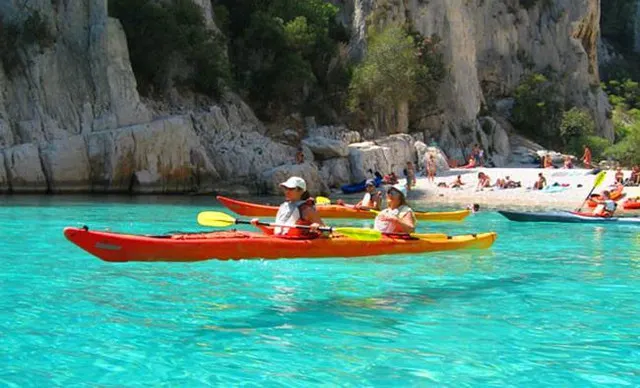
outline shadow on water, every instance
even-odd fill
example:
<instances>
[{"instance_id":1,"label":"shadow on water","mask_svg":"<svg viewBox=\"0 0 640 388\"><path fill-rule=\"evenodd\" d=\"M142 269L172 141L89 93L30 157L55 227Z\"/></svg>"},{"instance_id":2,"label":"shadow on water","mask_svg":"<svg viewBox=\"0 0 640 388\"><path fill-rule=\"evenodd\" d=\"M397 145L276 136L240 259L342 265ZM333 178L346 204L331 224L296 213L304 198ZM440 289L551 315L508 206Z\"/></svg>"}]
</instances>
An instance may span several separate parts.
<instances>
[{"instance_id":1,"label":"shadow on water","mask_svg":"<svg viewBox=\"0 0 640 388\"><path fill-rule=\"evenodd\" d=\"M441 287L420 287L411 292L393 291L379 295L358 298L338 297L320 300L310 300L290 303L286 305L274 305L252 316L224 322L213 322L206 326L207 330L241 333L248 330L259 329L273 329L281 327L316 325L320 322L336 325L351 323L356 319L370 325L388 328L398 326L401 322L394 318L398 310L410 310L420 306L435 304L449 299L468 300L484 296L485 292L498 290L512 292L520 287L544 281L551 276L544 274L532 274L526 275L462 283Z\"/></svg>"}]
</instances>

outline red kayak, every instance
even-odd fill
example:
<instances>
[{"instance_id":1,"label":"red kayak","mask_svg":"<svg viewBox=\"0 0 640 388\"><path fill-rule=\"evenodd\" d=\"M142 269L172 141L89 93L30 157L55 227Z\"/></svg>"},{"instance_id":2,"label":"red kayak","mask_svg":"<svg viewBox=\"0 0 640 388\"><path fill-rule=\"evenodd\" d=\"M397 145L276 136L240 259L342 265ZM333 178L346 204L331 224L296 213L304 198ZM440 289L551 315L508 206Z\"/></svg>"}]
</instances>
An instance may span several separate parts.
<instances>
[{"instance_id":1,"label":"red kayak","mask_svg":"<svg viewBox=\"0 0 640 388\"><path fill-rule=\"evenodd\" d=\"M317 258L340 257L344 258L399 254L419 254L429 252L465 249L488 249L497 237L496 232L455 236L437 234L414 235L413 239L384 236L378 241L362 241L335 234L330 238L300 239L280 238L252 232L232 231L201 233L185 233L154 236L95 231L84 228L66 227L63 232L66 238L79 247L104 261L111 262L145 261L192 262L212 259L225 260L252 259Z\"/></svg>"},{"instance_id":2,"label":"red kayak","mask_svg":"<svg viewBox=\"0 0 640 388\"><path fill-rule=\"evenodd\" d=\"M632 199L627 199L623 204L623 208L627 210L635 210L640 209L640 200L637 199L639 198L636 198Z\"/></svg>"}]
</instances>

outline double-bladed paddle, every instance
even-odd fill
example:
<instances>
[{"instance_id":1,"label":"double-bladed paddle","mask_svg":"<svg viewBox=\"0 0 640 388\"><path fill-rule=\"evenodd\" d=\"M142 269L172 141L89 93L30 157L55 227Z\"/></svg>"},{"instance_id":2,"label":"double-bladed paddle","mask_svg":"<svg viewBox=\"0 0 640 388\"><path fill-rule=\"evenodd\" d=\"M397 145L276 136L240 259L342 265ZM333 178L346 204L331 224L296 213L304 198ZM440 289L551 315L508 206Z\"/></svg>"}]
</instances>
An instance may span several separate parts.
<instances>
[{"instance_id":1,"label":"double-bladed paddle","mask_svg":"<svg viewBox=\"0 0 640 388\"><path fill-rule=\"evenodd\" d=\"M595 180L594 179L594 184L591 190L585 199L580 206L576 211L576 212L580 212L582 208L593 192L599 185L601 185L604 180L606 176L606 171L601 171L601 172L597 174Z\"/></svg>"},{"instance_id":2,"label":"double-bladed paddle","mask_svg":"<svg viewBox=\"0 0 640 388\"><path fill-rule=\"evenodd\" d=\"M351 238L363 241L378 241L385 235L392 236L401 234L384 234L379 231L373 229L350 227L319 227L319 231L335 232ZM239 220L225 213L212 211L203 211L198 214L197 221L200 225L212 227L226 227L237 224L252 224L247 220ZM447 238L447 234L435 233L433 234L410 234L411 237L423 239L440 239ZM304 225L281 225L273 223L258 222L258 225L276 227L281 227L301 229L310 229L310 226ZM406 236L406 234L401 235Z\"/></svg>"}]
</instances>

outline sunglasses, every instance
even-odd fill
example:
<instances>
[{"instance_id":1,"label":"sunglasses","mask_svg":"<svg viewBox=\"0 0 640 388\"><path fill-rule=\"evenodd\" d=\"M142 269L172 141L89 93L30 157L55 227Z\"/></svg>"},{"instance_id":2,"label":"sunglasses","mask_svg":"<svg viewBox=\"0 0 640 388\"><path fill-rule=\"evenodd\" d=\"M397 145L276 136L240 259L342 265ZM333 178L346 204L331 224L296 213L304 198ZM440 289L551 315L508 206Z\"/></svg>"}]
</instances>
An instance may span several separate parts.
<instances>
[{"instance_id":1,"label":"sunglasses","mask_svg":"<svg viewBox=\"0 0 640 388\"><path fill-rule=\"evenodd\" d=\"M390 189L387 191L387 195L400 195L401 193L395 189Z\"/></svg>"}]
</instances>

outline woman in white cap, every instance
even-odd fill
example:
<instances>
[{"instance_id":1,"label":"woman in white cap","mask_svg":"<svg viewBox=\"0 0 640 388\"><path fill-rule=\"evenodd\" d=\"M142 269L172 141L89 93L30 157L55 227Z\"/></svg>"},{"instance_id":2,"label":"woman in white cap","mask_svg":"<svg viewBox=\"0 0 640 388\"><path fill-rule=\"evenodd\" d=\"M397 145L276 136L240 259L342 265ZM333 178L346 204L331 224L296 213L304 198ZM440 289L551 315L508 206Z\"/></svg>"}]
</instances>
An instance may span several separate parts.
<instances>
[{"instance_id":1,"label":"woman in white cap","mask_svg":"<svg viewBox=\"0 0 640 388\"><path fill-rule=\"evenodd\" d=\"M414 212L408 205L406 201L406 188L399 183L390 187L387 192L387 208L380 212L377 216L374 223L375 229L383 233L394 234L409 234L415 231L417 221Z\"/></svg>"},{"instance_id":2,"label":"woman in white cap","mask_svg":"<svg viewBox=\"0 0 640 388\"><path fill-rule=\"evenodd\" d=\"M302 178L293 176L286 181L280 184L284 191L285 197L285 202L281 204L276 215L275 224L291 226L298 225L308 225L311 229L302 229L282 227L264 227L256 224L260 221L256 218L252 219L251 223L268 234L272 234L280 236L297 237L313 237L318 235L318 228L324 224L315 208L315 202L308 192L306 186L306 182Z\"/></svg>"},{"instance_id":3,"label":"woman in white cap","mask_svg":"<svg viewBox=\"0 0 640 388\"><path fill-rule=\"evenodd\" d=\"M366 191L362 200L353 206L357 209L370 210L370 209L377 210L381 210L381 198L382 194L380 191L376 191L375 182L373 179L368 179L365 184L365 189Z\"/></svg>"}]
</instances>

